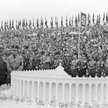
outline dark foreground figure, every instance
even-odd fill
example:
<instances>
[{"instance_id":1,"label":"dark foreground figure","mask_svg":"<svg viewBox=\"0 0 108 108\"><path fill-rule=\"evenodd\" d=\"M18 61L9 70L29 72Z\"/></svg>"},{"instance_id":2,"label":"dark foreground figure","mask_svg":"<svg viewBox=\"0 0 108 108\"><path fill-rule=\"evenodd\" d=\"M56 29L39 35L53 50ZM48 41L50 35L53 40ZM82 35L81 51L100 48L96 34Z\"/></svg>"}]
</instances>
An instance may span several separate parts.
<instances>
[{"instance_id":1,"label":"dark foreground figure","mask_svg":"<svg viewBox=\"0 0 108 108\"><path fill-rule=\"evenodd\" d=\"M0 52L0 87L3 83L4 84L8 83L6 84L10 83L10 79L8 77L7 64L3 59L2 55L1 54Z\"/></svg>"}]
</instances>

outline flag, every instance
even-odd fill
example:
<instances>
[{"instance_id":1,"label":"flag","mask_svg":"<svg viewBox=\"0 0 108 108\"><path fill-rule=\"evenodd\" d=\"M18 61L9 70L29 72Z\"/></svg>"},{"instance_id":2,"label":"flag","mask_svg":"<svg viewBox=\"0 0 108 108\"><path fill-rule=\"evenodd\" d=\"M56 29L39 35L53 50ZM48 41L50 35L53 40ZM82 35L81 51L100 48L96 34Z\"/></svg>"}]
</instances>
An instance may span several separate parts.
<instances>
[{"instance_id":1,"label":"flag","mask_svg":"<svg viewBox=\"0 0 108 108\"><path fill-rule=\"evenodd\" d=\"M36 24L37 28L39 28L39 19L37 19Z\"/></svg>"},{"instance_id":2,"label":"flag","mask_svg":"<svg viewBox=\"0 0 108 108\"><path fill-rule=\"evenodd\" d=\"M106 23L108 23L108 14L106 14Z\"/></svg>"},{"instance_id":3,"label":"flag","mask_svg":"<svg viewBox=\"0 0 108 108\"><path fill-rule=\"evenodd\" d=\"M51 20L50 23L52 29L53 27L53 18L51 16Z\"/></svg>"},{"instance_id":4,"label":"flag","mask_svg":"<svg viewBox=\"0 0 108 108\"><path fill-rule=\"evenodd\" d=\"M43 29L43 22L44 24L42 17L41 19L41 24L40 24Z\"/></svg>"},{"instance_id":5,"label":"flag","mask_svg":"<svg viewBox=\"0 0 108 108\"><path fill-rule=\"evenodd\" d=\"M103 15L103 24L105 24L105 12Z\"/></svg>"},{"instance_id":6,"label":"flag","mask_svg":"<svg viewBox=\"0 0 108 108\"><path fill-rule=\"evenodd\" d=\"M63 27L63 17L61 17L61 27Z\"/></svg>"},{"instance_id":7,"label":"flag","mask_svg":"<svg viewBox=\"0 0 108 108\"><path fill-rule=\"evenodd\" d=\"M3 21L1 21L1 30L3 30Z\"/></svg>"},{"instance_id":8,"label":"flag","mask_svg":"<svg viewBox=\"0 0 108 108\"><path fill-rule=\"evenodd\" d=\"M95 24L95 17L93 13L92 20L93 24Z\"/></svg>"},{"instance_id":9,"label":"flag","mask_svg":"<svg viewBox=\"0 0 108 108\"><path fill-rule=\"evenodd\" d=\"M66 28L68 25L68 19L66 15Z\"/></svg>"},{"instance_id":10,"label":"flag","mask_svg":"<svg viewBox=\"0 0 108 108\"><path fill-rule=\"evenodd\" d=\"M88 24L87 25L89 26L91 24L90 15L89 13L88 16Z\"/></svg>"},{"instance_id":11,"label":"flag","mask_svg":"<svg viewBox=\"0 0 108 108\"><path fill-rule=\"evenodd\" d=\"M30 19L29 21L29 27L31 30L31 28L32 23Z\"/></svg>"},{"instance_id":12,"label":"flag","mask_svg":"<svg viewBox=\"0 0 108 108\"><path fill-rule=\"evenodd\" d=\"M46 17L45 19L45 25L47 29L48 27L48 25Z\"/></svg>"},{"instance_id":13,"label":"flag","mask_svg":"<svg viewBox=\"0 0 108 108\"><path fill-rule=\"evenodd\" d=\"M25 19L23 19L22 24L23 30L25 26Z\"/></svg>"},{"instance_id":14,"label":"flag","mask_svg":"<svg viewBox=\"0 0 108 108\"><path fill-rule=\"evenodd\" d=\"M81 26L84 26L85 28L86 24L86 14L85 13L81 13Z\"/></svg>"},{"instance_id":15,"label":"flag","mask_svg":"<svg viewBox=\"0 0 108 108\"><path fill-rule=\"evenodd\" d=\"M76 16L75 18L75 25L77 28L78 25L78 21Z\"/></svg>"},{"instance_id":16,"label":"flag","mask_svg":"<svg viewBox=\"0 0 108 108\"><path fill-rule=\"evenodd\" d=\"M35 28L35 25L34 20L33 18L32 23L33 28Z\"/></svg>"},{"instance_id":17,"label":"flag","mask_svg":"<svg viewBox=\"0 0 108 108\"><path fill-rule=\"evenodd\" d=\"M59 18L55 17L55 24L58 29L58 19Z\"/></svg>"}]
</instances>

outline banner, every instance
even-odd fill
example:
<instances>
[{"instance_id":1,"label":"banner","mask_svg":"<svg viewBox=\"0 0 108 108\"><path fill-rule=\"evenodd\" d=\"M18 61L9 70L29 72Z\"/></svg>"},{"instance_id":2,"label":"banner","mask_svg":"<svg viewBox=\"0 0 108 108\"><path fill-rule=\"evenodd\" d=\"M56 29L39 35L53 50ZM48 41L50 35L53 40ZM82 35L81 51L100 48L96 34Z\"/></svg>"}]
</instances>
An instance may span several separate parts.
<instances>
[{"instance_id":1,"label":"banner","mask_svg":"<svg viewBox=\"0 0 108 108\"><path fill-rule=\"evenodd\" d=\"M84 26L85 28L86 24L86 14L81 12L81 26Z\"/></svg>"}]
</instances>

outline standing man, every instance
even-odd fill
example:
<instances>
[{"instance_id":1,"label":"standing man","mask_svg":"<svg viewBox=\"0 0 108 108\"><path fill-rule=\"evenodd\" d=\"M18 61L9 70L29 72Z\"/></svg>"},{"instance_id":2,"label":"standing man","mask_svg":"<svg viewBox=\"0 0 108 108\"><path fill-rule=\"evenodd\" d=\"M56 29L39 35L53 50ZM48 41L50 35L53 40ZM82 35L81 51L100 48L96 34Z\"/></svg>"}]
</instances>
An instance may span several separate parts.
<instances>
[{"instance_id":1,"label":"standing man","mask_svg":"<svg viewBox=\"0 0 108 108\"><path fill-rule=\"evenodd\" d=\"M95 77L96 73L96 61L91 57L90 56L90 61L87 63L88 67L88 76Z\"/></svg>"},{"instance_id":2,"label":"standing man","mask_svg":"<svg viewBox=\"0 0 108 108\"><path fill-rule=\"evenodd\" d=\"M102 58L101 56L97 62L97 68L96 66L97 70L96 68L97 74L98 75L96 76L101 77L102 73L103 75L104 69L104 62Z\"/></svg>"},{"instance_id":3,"label":"standing man","mask_svg":"<svg viewBox=\"0 0 108 108\"><path fill-rule=\"evenodd\" d=\"M104 66L104 71L102 75L104 76L108 76L108 54L104 63L105 67Z\"/></svg>"},{"instance_id":4,"label":"standing man","mask_svg":"<svg viewBox=\"0 0 108 108\"><path fill-rule=\"evenodd\" d=\"M82 57L79 58L78 63L78 67L77 65L78 69L77 67L78 71L78 76L81 77L86 76L87 63L87 62L86 58L82 56Z\"/></svg>"},{"instance_id":5,"label":"standing man","mask_svg":"<svg viewBox=\"0 0 108 108\"><path fill-rule=\"evenodd\" d=\"M30 55L28 51L27 52L23 54L23 70L30 70Z\"/></svg>"},{"instance_id":6,"label":"standing man","mask_svg":"<svg viewBox=\"0 0 108 108\"><path fill-rule=\"evenodd\" d=\"M77 66L78 60L76 54L75 56L74 54L73 59L71 62L71 75L72 77L76 77L78 75Z\"/></svg>"}]
</instances>

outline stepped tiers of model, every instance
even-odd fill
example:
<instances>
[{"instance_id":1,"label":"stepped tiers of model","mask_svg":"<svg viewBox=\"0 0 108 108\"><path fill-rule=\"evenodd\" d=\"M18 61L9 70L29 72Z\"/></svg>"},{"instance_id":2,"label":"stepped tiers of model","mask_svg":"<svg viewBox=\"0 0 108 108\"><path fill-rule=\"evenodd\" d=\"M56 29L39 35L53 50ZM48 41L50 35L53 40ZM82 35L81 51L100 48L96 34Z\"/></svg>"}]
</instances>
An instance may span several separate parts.
<instances>
[{"instance_id":1,"label":"stepped tiers of model","mask_svg":"<svg viewBox=\"0 0 108 108\"><path fill-rule=\"evenodd\" d=\"M11 74L11 91L13 95L19 97L19 98L28 97L33 100L35 99L39 99L45 102L51 102L52 98L56 100L56 103L66 103L71 102L74 98L75 103L82 102L91 104L92 101L95 101L100 104L107 103L108 103L108 77L99 77L101 78L95 77L96 78L88 77L72 77L65 72L63 66L62 68L61 64L54 70L47 70L29 71L13 71Z\"/></svg>"}]
</instances>

